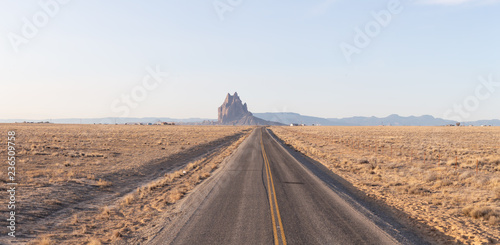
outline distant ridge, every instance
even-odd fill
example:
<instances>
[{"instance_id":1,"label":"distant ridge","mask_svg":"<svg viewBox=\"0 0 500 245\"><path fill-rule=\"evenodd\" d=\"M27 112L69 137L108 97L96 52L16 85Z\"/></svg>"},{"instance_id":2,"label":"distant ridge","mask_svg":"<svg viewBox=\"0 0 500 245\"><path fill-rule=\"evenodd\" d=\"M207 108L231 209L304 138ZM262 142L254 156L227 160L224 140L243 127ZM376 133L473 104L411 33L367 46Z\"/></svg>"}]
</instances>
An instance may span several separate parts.
<instances>
[{"instance_id":1,"label":"distant ridge","mask_svg":"<svg viewBox=\"0 0 500 245\"><path fill-rule=\"evenodd\" d=\"M164 122L187 123L200 123L204 121L213 120L213 119L194 118L182 119L177 119L165 117L146 117L142 118L124 117L107 117L105 118L74 118L52 119L35 120L25 119L12 119L0 120L1 123L5 123L28 122L47 122L61 124L110 124L141 123L154 123L159 121Z\"/></svg>"},{"instance_id":2,"label":"distant ridge","mask_svg":"<svg viewBox=\"0 0 500 245\"><path fill-rule=\"evenodd\" d=\"M451 124L455 125L456 121L442 119L427 115L419 116L402 117L394 114L387 117L377 118L379 117L364 117L334 118L324 118L300 115L299 113L285 112L275 113L269 112L267 113L252 113L255 117L261 120L272 121L287 125L294 123L310 125L337 126L376 126L381 125L404 126L439 126ZM62 124L106 124L145 123L154 123L159 121L166 122L174 122L177 124L185 124L189 125L196 124L214 125L217 121L216 119L198 118L179 119L164 117L152 117L136 118L130 117L126 118L118 117L108 117L106 118L77 118L55 119L34 120L26 119L0 119L0 123L31 122L46 122ZM495 119L491 120L482 120L466 122L462 122L462 125L470 125L479 126L483 125L500 126L500 120Z\"/></svg>"},{"instance_id":3,"label":"distant ridge","mask_svg":"<svg viewBox=\"0 0 500 245\"><path fill-rule=\"evenodd\" d=\"M269 112L267 113L254 113L254 115L260 118L267 120L279 122L288 125L293 123L310 125L315 124L323 125L328 126L341 125L336 123L325 118L314 117L301 115L297 113L288 112L276 113Z\"/></svg>"},{"instance_id":4,"label":"distant ridge","mask_svg":"<svg viewBox=\"0 0 500 245\"><path fill-rule=\"evenodd\" d=\"M430 115L404 117L394 114L384 117L359 117L337 118L324 118L308 116L304 116L297 113L285 112L272 113L268 112L269 113L254 113L255 116L265 119L287 124L297 123L298 124L332 126L376 126L380 125L403 126L441 126L445 125L456 124L456 121L437 118ZM462 122L463 125L470 125L479 126L483 125L500 126L500 120L495 119L493 120L483 120L466 122Z\"/></svg>"},{"instance_id":5,"label":"distant ridge","mask_svg":"<svg viewBox=\"0 0 500 245\"><path fill-rule=\"evenodd\" d=\"M453 124L453 126L456 122L451 120L447 120L433 117L429 115L404 117L394 114L386 117L381 118L375 117L354 117L339 119L335 119L333 118L329 120L343 124L346 124L360 126L374 126L378 125L395 126L439 126Z\"/></svg>"},{"instance_id":6,"label":"distant ridge","mask_svg":"<svg viewBox=\"0 0 500 245\"><path fill-rule=\"evenodd\" d=\"M499 126L500 126L500 120L496 119L492 119L494 120L481 120L470 122L466 122L463 124L468 125L480 126L484 125Z\"/></svg>"}]
</instances>

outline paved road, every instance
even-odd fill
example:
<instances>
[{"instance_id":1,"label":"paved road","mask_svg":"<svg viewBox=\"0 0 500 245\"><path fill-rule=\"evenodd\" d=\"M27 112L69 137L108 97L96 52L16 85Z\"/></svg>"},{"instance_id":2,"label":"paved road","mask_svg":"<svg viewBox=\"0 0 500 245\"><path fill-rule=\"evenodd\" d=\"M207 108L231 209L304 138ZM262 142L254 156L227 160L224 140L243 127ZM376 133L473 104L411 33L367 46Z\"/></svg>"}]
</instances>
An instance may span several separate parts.
<instances>
[{"instance_id":1,"label":"paved road","mask_svg":"<svg viewBox=\"0 0 500 245\"><path fill-rule=\"evenodd\" d=\"M398 242L376 225L372 219L364 215L346 201L336 192L305 167L282 147L269 133L266 128L257 128L240 147L220 173L220 177L193 212L181 222L177 222L175 229L171 228L163 230L150 244L310 244L398 244Z\"/></svg>"}]
</instances>

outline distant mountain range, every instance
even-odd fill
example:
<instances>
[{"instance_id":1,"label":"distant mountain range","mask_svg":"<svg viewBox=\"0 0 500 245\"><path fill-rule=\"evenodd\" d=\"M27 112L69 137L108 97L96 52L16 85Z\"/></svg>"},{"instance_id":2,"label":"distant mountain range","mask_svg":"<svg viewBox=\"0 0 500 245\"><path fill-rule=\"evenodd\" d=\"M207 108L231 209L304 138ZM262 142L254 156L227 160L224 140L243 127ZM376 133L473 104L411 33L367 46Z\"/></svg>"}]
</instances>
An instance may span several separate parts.
<instances>
[{"instance_id":1,"label":"distant mountain range","mask_svg":"<svg viewBox=\"0 0 500 245\"><path fill-rule=\"evenodd\" d=\"M256 117L268 121L276 122L288 125L294 123L298 124L330 126L376 126L380 125L405 126L440 126L452 124L455 125L456 121L441 119L428 115L403 117L395 114L385 117L360 117L338 118L324 118L301 115L297 113L285 112L277 113L252 113ZM107 124L142 123L154 123L159 121L166 122L173 122L181 124L208 124L205 122L217 122L217 119L197 118L181 119L177 119L165 117L125 118L120 117L116 118L109 117L107 118L89 118L81 119L77 118L36 120L18 119L10 119L0 120L0 123L29 122L47 122L65 124ZM500 126L500 120L496 119L492 120L483 120L467 122L462 122L463 125L471 125L478 126L485 125Z\"/></svg>"},{"instance_id":2,"label":"distant mountain range","mask_svg":"<svg viewBox=\"0 0 500 245\"><path fill-rule=\"evenodd\" d=\"M46 122L62 124L110 124L141 123L154 123L159 121L164 122L187 123L200 123L209 120L214 120L212 119L195 118L183 119L178 119L163 117L147 117L143 118L121 117L117 117L115 118L109 117L105 118L78 118L56 119L33 120L21 119L14 119L0 120L1 123L6 123L25 122Z\"/></svg>"},{"instance_id":3,"label":"distant mountain range","mask_svg":"<svg viewBox=\"0 0 500 245\"><path fill-rule=\"evenodd\" d=\"M324 118L308 116L304 116L297 113L285 112L279 113L254 113L255 116L269 121L274 121L289 125L293 123L311 125L313 124L327 126L374 126L381 125L404 126L439 126L452 124L455 125L455 121L436 118L429 115L404 117L394 114L383 118L375 117L362 117L336 118ZM485 125L500 126L500 120L484 120L462 123L465 125L472 125L476 126Z\"/></svg>"}]
</instances>

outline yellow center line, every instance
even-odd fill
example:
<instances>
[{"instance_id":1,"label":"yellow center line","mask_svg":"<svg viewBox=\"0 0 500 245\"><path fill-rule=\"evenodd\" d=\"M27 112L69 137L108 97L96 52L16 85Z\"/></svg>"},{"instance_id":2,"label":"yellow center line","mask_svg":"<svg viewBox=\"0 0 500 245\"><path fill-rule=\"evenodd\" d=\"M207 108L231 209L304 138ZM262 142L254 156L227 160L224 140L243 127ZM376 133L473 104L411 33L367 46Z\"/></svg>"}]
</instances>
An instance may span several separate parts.
<instances>
[{"instance_id":1,"label":"yellow center line","mask_svg":"<svg viewBox=\"0 0 500 245\"><path fill-rule=\"evenodd\" d=\"M269 161L267 155L265 151L263 142L263 138L261 137L261 144L262 152L266 168L266 173L268 185L269 185L268 190L270 206L272 218L273 228L274 240L276 245L279 245L279 242L277 233L277 229L274 215L273 200L274 199L274 202L276 209L277 216L281 234L282 242L285 245L287 244L281 219L275 190L274 183L271 170ZM271 193L272 193L274 198L271 197ZM262 130L261 132L261 136L262 136Z\"/></svg>"},{"instance_id":2,"label":"yellow center line","mask_svg":"<svg viewBox=\"0 0 500 245\"><path fill-rule=\"evenodd\" d=\"M268 190L268 195L271 213L273 230L274 240L275 244L278 245L279 243L277 233L276 224L274 214L274 210L272 202L271 192L271 188L269 187ZM267 164L266 157L264 152L263 143L261 139L261 146L263 154L264 160L266 166L266 170L267 182L269 186L271 186L269 185L270 181L269 174L267 167Z\"/></svg>"},{"instance_id":3,"label":"yellow center line","mask_svg":"<svg viewBox=\"0 0 500 245\"><path fill-rule=\"evenodd\" d=\"M281 233L282 239L283 244L286 245L286 240L284 232L284 228L281 219L279 208L277 201L277 199L274 184L272 174L269 163L269 161L267 158L267 154L266 157L268 163L268 166L270 174L272 187L273 188L274 200L275 202L277 215Z\"/></svg>"}]
</instances>

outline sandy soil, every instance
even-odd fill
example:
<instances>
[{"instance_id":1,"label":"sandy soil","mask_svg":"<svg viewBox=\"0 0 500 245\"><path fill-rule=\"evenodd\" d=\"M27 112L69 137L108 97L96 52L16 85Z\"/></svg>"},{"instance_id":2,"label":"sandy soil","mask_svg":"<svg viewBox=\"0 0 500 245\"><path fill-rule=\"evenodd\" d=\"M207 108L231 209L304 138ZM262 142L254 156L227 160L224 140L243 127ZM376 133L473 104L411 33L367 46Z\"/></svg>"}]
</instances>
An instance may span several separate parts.
<instances>
[{"instance_id":1,"label":"sandy soil","mask_svg":"<svg viewBox=\"0 0 500 245\"><path fill-rule=\"evenodd\" d=\"M16 130L17 174L17 228L15 240L2 236L0 243L8 244L14 241L18 244L26 243L45 244L104 244L130 237L146 223L154 219L154 214L176 201L210 174L234 146L251 131L251 127L181 126L84 125L0 124L1 132ZM0 212L7 213L7 198L2 198ZM7 149L6 142L1 142L0 154L6 158ZM7 175L7 165L0 169L1 176ZM6 193L7 185L2 184L2 191ZM2 227L8 223L2 218Z\"/></svg>"},{"instance_id":2,"label":"sandy soil","mask_svg":"<svg viewBox=\"0 0 500 245\"><path fill-rule=\"evenodd\" d=\"M500 243L500 128L496 127L271 127L272 131L287 144L306 155L320 162L364 192L407 214L415 223L416 228L422 223L455 238L454 242L470 244L491 244ZM425 231L432 237L432 231ZM451 241L439 241L444 244Z\"/></svg>"}]
</instances>

